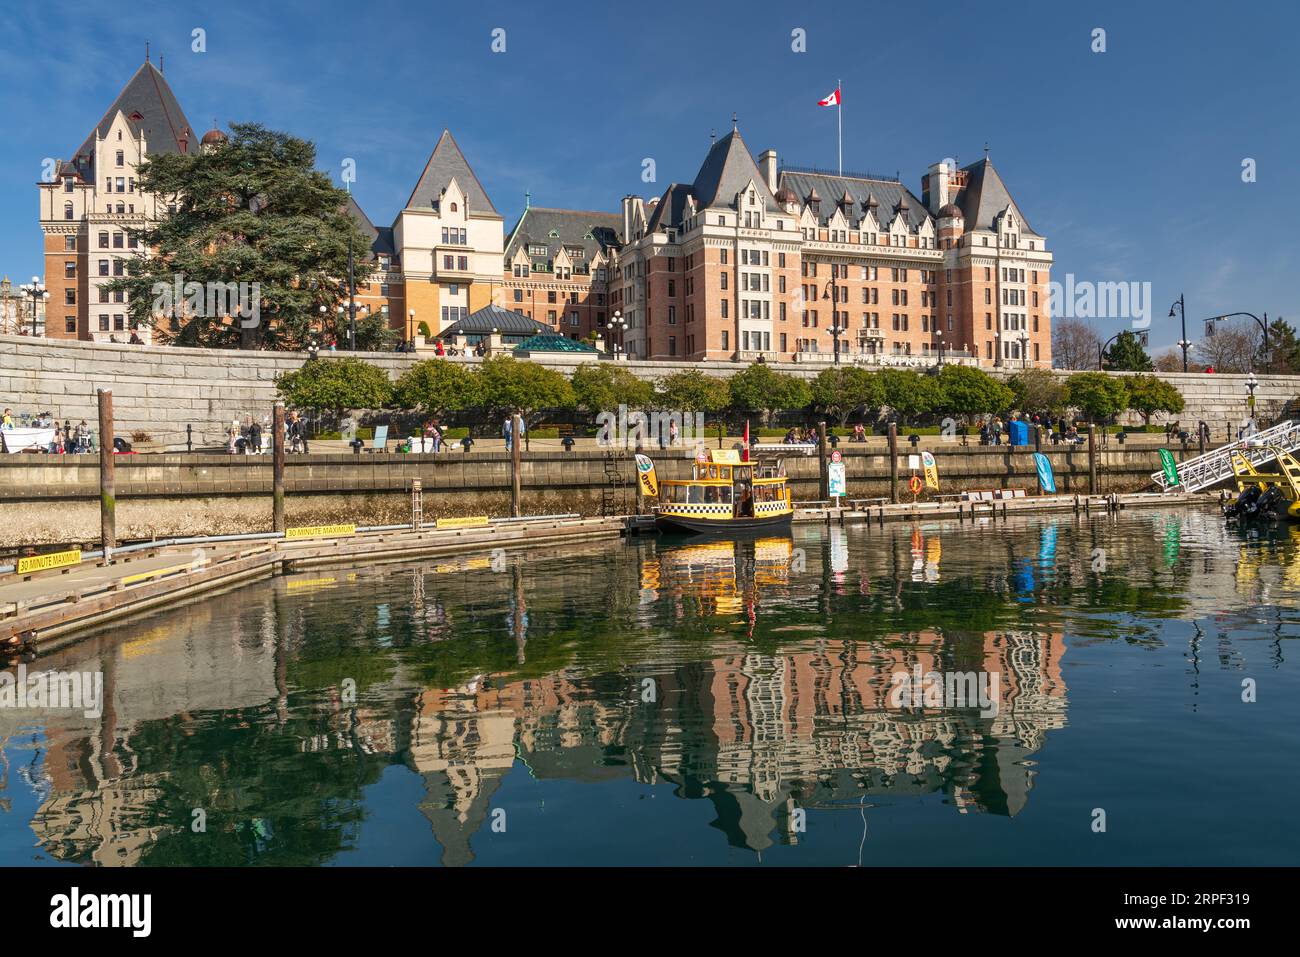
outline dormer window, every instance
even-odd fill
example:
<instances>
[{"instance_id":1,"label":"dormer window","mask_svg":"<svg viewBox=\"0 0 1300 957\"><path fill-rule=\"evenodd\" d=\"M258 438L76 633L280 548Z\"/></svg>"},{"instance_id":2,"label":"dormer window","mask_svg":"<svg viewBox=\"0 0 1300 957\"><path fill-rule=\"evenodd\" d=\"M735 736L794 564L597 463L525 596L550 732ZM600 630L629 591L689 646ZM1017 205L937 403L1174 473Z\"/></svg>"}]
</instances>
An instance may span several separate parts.
<instances>
[{"instance_id":1,"label":"dormer window","mask_svg":"<svg viewBox=\"0 0 1300 957\"><path fill-rule=\"evenodd\" d=\"M450 212L454 213L458 211L458 204L453 201L450 205Z\"/></svg>"}]
</instances>

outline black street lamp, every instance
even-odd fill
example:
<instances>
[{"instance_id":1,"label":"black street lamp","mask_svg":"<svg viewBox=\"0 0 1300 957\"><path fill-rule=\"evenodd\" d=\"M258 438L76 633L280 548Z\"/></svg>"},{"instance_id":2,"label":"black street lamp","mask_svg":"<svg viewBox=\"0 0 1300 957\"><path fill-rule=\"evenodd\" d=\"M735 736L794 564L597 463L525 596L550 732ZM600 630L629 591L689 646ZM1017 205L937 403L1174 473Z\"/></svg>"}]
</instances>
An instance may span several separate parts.
<instances>
[{"instance_id":1,"label":"black street lamp","mask_svg":"<svg viewBox=\"0 0 1300 957\"><path fill-rule=\"evenodd\" d=\"M38 277L33 276L30 284L24 284L20 286L20 292L31 299L32 305L32 336L36 338L37 334L38 302L49 299L49 293Z\"/></svg>"},{"instance_id":2,"label":"black street lamp","mask_svg":"<svg viewBox=\"0 0 1300 957\"><path fill-rule=\"evenodd\" d=\"M939 330L937 333L938 357L938 362L939 366L943 365L944 354L943 349L944 344L943 335L943 331Z\"/></svg>"},{"instance_id":3,"label":"black street lamp","mask_svg":"<svg viewBox=\"0 0 1300 957\"><path fill-rule=\"evenodd\" d=\"M616 361L621 351L619 337L628 329L628 323L622 315L621 310L616 310L606 326L610 336L610 344Z\"/></svg>"},{"instance_id":4,"label":"black street lamp","mask_svg":"<svg viewBox=\"0 0 1300 957\"><path fill-rule=\"evenodd\" d=\"M1230 313L1211 317L1205 320L1207 335L1212 335L1212 323L1242 316L1249 316L1260 326L1263 336L1263 353L1266 363L1271 359L1269 347L1267 313L1263 313L1263 319L1251 313L1243 311Z\"/></svg>"},{"instance_id":5,"label":"black street lamp","mask_svg":"<svg viewBox=\"0 0 1300 957\"><path fill-rule=\"evenodd\" d=\"M833 322L830 330L833 336L833 342L834 364L840 364L840 335L847 331L847 321L844 327L840 327L840 322L838 306L839 299L834 277L827 281L824 289L822 299L833 301Z\"/></svg>"},{"instance_id":6,"label":"black street lamp","mask_svg":"<svg viewBox=\"0 0 1300 957\"><path fill-rule=\"evenodd\" d=\"M839 365L841 348L840 345L840 335L847 331L847 326L843 327L839 326L839 320L834 320L830 331L833 336L834 363Z\"/></svg>"},{"instance_id":7,"label":"black street lamp","mask_svg":"<svg viewBox=\"0 0 1300 957\"><path fill-rule=\"evenodd\" d=\"M349 323L349 342L351 351L356 351L356 321L355 286L353 243L353 238L350 230L348 241L348 285L349 303L348 307Z\"/></svg>"},{"instance_id":8,"label":"black street lamp","mask_svg":"<svg viewBox=\"0 0 1300 957\"><path fill-rule=\"evenodd\" d=\"M1178 344L1182 351L1184 373L1189 371L1188 355L1191 344L1187 339L1184 295L1180 293L1179 299L1175 301L1170 310L1169 316L1173 317L1177 308L1181 321L1182 336Z\"/></svg>"}]
</instances>

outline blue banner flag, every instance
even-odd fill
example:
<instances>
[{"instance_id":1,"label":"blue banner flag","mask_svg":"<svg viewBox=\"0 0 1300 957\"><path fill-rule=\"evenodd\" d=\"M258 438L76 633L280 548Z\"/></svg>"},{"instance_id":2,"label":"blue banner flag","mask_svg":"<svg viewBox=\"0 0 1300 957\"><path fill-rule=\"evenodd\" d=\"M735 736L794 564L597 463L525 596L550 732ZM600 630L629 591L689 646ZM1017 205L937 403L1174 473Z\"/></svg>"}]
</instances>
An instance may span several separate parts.
<instances>
[{"instance_id":1,"label":"blue banner flag","mask_svg":"<svg viewBox=\"0 0 1300 957\"><path fill-rule=\"evenodd\" d=\"M1034 460L1037 471L1040 488L1045 493L1053 494L1057 491L1051 464L1046 454L1039 452L1034 454Z\"/></svg>"}]
</instances>

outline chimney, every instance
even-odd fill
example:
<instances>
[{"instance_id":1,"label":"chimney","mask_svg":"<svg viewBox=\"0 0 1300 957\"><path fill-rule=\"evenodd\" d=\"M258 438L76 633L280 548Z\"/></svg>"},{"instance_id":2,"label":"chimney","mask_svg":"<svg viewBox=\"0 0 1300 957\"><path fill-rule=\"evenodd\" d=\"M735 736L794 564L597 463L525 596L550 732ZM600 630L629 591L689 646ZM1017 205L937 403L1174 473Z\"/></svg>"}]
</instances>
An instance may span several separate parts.
<instances>
[{"instance_id":1,"label":"chimney","mask_svg":"<svg viewBox=\"0 0 1300 957\"><path fill-rule=\"evenodd\" d=\"M768 149L759 156L759 168L769 190L774 193L777 189L778 159L776 151L772 149Z\"/></svg>"},{"instance_id":2,"label":"chimney","mask_svg":"<svg viewBox=\"0 0 1300 957\"><path fill-rule=\"evenodd\" d=\"M633 229L637 219L637 211L643 209L643 203L642 198L634 195L627 195L622 199L623 243L630 243L634 240Z\"/></svg>"},{"instance_id":3,"label":"chimney","mask_svg":"<svg viewBox=\"0 0 1300 957\"><path fill-rule=\"evenodd\" d=\"M950 180L952 171L949 169L946 161L942 161L931 166L928 171L925 189L927 204L931 213L935 213L950 202Z\"/></svg>"}]
</instances>

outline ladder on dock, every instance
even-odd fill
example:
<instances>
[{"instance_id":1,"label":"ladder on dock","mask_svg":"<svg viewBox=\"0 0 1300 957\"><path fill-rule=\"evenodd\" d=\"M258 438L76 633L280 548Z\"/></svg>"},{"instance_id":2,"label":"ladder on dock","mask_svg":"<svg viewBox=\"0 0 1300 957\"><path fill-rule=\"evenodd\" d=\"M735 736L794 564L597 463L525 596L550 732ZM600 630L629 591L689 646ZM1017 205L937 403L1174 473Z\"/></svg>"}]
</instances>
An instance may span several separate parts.
<instances>
[{"instance_id":1,"label":"ladder on dock","mask_svg":"<svg viewBox=\"0 0 1300 957\"><path fill-rule=\"evenodd\" d=\"M613 451L607 451L604 462L605 483L601 491L601 517L607 517L626 513L627 493L626 485L618 459Z\"/></svg>"},{"instance_id":2,"label":"ladder on dock","mask_svg":"<svg viewBox=\"0 0 1300 957\"><path fill-rule=\"evenodd\" d=\"M1289 420L1238 441L1184 461L1178 465L1178 488L1187 492L1200 491L1235 476L1233 457L1238 454L1251 465L1258 466L1274 460L1277 448L1288 453L1300 448L1300 422ZM1162 471L1152 474L1153 481L1163 492L1173 488Z\"/></svg>"}]
</instances>

